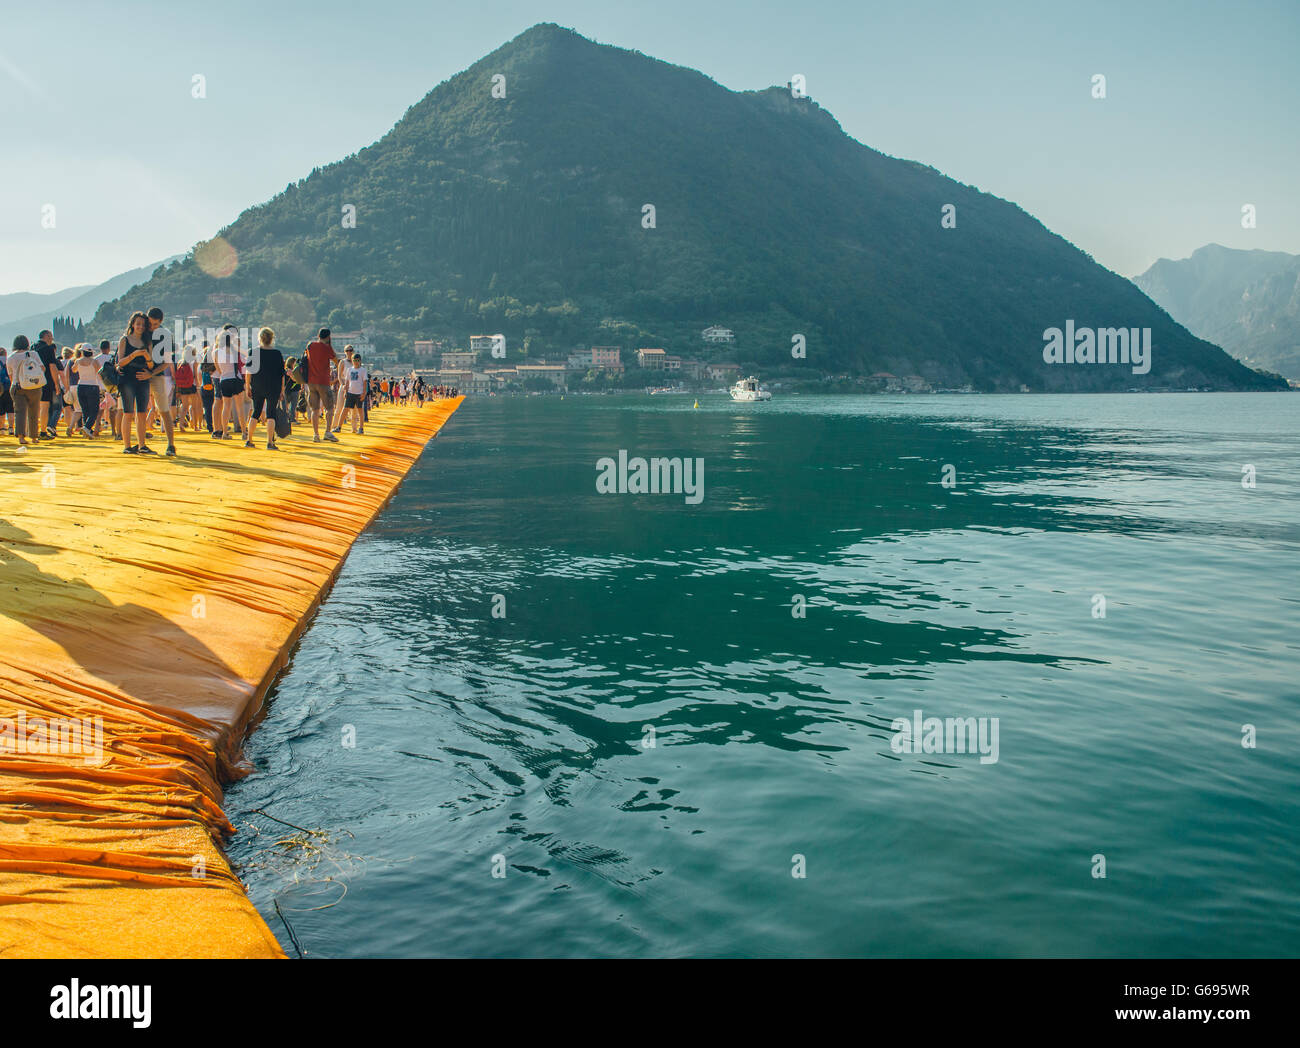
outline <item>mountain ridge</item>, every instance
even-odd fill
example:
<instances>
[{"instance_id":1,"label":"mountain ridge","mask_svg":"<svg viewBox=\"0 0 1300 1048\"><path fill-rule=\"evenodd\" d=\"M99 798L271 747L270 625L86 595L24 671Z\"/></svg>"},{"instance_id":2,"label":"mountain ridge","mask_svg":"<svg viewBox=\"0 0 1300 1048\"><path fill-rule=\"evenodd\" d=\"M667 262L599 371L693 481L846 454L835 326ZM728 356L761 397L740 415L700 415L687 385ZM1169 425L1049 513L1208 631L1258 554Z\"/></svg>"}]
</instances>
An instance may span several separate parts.
<instances>
[{"instance_id":1,"label":"mountain ridge","mask_svg":"<svg viewBox=\"0 0 1300 1048\"><path fill-rule=\"evenodd\" d=\"M66 303L92 289L95 285L82 285L47 293L19 292L0 294L0 324L19 317L47 311L55 313Z\"/></svg>"},{"instance_id":2,"label":"mountain ridge","mask_svg":"<svg viewBox=\"0 0 1300 1048\"><path fill-rule=\"evenodd\" d=\"M1235 249L1212 243L1200 247L1184 260L1160 259L1132 281L1192 333L1220 345L1250 366L1264 368L1300 381L1300 255L1261 249Z\"/></svg>"},{"instance_id":3,"label":"mountain ridge","mask_svg":"<svg viewBox=\"0 0 1300 1048\"><path fill-rule=\"evenodd\" d=\"M93 324L93 318L104 303L118 299L132 288L146 281L160 268L185 256L175 255L153 264L129 270L111 277L100 284L68 289L50 295L50 302L39 306L28 315L0 322L0 340L9 343L16 334L24 334L33 339L41 329L51 327L53 316L70 316L76 321L86 321Z\"/></svg>"}]
</instances>

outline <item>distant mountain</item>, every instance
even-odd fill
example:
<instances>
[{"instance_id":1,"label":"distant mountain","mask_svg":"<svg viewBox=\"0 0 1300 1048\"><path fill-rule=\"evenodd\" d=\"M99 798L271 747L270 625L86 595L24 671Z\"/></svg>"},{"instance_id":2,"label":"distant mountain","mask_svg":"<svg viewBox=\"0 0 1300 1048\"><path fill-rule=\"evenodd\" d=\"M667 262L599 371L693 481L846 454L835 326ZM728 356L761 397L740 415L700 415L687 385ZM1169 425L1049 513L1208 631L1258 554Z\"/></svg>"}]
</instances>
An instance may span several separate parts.
<instances>
[{"instance_id":1,"label":"distant mountain","mask_svg":"<svg viewBox=\"0 0 1300 1048\"><path fill-rule=\"evenodd\" d=\"M650 346L686 356L713 356L700 333L712 324L734 329L736 342L718 353L768 377L783 372L888 373L989 390L1098 390L1143 387L1277 388L1279 380L1252 371L1183 329L1125 279L1103 268L1015 205L954 181L924 165L883 155L846 136L829 112L784 88L734 93L701 74L547 25L537 25L434 89L374 145L294 183L125 299L104 305L92 333L117 334L131 307L147 300L178 316L207 307L214 292L239 312L213 318L251 326L267 322L298 337L315 322L338 328L374 327L402 340L504 332L510 350L559 359L577 345ZM1121 365L1044 364L1044 332L1069 322L1080 328L1151 328L1155 362L1146 376ZM941 227L942 208L955 205L956 228ZM792 358L792 338L806 338L806 359Z\"/></svg>"},{"instance_id":2,"label":"distant mountain","mask_svg":"<svg viewBox=\"0 0 1300 1048\"><path fill-rule=\"evenodd\" d=\"M1183 260L1160 259L1144 273L1134 278L1134 283L1194 334L1220 345L1248 365L1280 373L1288 378L1300 380L1300 255L1259 250L1237 250L1210 243Z\"/></svg>"},{"instance_id":3,"label":"distant mountain","mask_svg":"<svg viewBox=\"0 0 1300 1048\"><path fill-rule=\"evenodd\" d=\"M0 294L0 323L21 318L25 316L43 312L56 313L64 306L85 292L90 290L94 285L86 285L46 294L24 292Z\"/></svg>"},{"instance_id":4,"label":"distant mountain","mask_svg":"<svg viewBox=\"0 0 1300 1048\"><path fill-rule=\"evenodd\" d=\"M15 335L24 334L33 339L42 328L49 328L54 315L73 317L77 321L90 321L104 302L118 299L133 287L145 282L161 267L180 259L180 254L150 266L140 267L114 277L98 285L73 288L47 296L29 295L22 293L0 296L0 305L9 300L18 302L32 298L46 300L39 302L24 315L9 319L0 320L0 340L10 346ZM4 316L14 310L2 310L0 316Z\"/></svg>"}]
</instances>

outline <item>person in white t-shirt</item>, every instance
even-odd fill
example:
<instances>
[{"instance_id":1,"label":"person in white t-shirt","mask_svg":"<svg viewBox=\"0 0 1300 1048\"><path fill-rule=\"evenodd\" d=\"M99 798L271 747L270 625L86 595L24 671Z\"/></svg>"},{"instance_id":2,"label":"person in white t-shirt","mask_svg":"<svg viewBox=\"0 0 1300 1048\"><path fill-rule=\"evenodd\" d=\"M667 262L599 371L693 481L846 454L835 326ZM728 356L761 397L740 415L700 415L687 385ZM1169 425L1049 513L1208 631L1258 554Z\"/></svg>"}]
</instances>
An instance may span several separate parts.
<instances>
[{"instance_id":1,"label":"person in white t-shirt","mask_svg":"<svg viewBox=\"0 0 1300 1048\"><path fill-rule=\"evenodd\" d=\"M155 418L160 418L168 445L165 454L170 457L177 455L174 440L175 422L172 411L172 400L175 389L174 372L174 340L163 322L165 318L161 308L155 307L148 311L147 320L151 344L149 381L151 400L150 408L146 418L146 433L152 432L152 426Z\"/></svg>"},{"instance_id":2,"label":"person in white t-shirt","mask_svg":"<svg viewBox=\"0 0 1300 1048\"><path fill-rule=\"evenodd\" d=\"M75 384L76 410L80 417L80 431L88 438L93 438L98 426L104 388L92 347L83 343L78 349L80 354L69 364L69 381Z\"/></svg>"},{"instance_id":3,"label":"person in white t-shirt","mask_svg":"<svg viewBox=\"0 0 1300 1048\"><path fill-rule=\"evenodd\" d=\"M246 434L249 409L244 373L248 358L242 349L238 330L231 324L225 324L212 349L212 362L216 365L220 386L220 401L214 401L213 439L228 439L227 426L233 422L241 435Z\"/></svg>"},{"instance_id":4,"label":"person in white t-shirt","mask_svg":"<svg viewBox=\"0 0 1300 1048\"><path fill-rule=\"evenodd\" d=\"M361 355L354 353L351 359L351 363L345 372L345 379L347 384L345 406L343 420L347 421L350 415L352 420L352 432L364 435L364 418L362 404L366 391L368 380L368 372L363 364Z\"/></svg>"},{"instance_id":5,"label":"person in white t-shirt","mask_svg":"<svg viewBox=\"0 0 1300 1048\"><path fill-rule=\"evenodd\" d=\"M111 438L118 438L118 400L108 388L104 387L101 403L101 407L94 431L98 436L103 425L107 421ZM101 340L98 353L93 358L98 369L102 371L104 364L112 360L111 347L109 340Z\"/></svg>"}]
</instances>

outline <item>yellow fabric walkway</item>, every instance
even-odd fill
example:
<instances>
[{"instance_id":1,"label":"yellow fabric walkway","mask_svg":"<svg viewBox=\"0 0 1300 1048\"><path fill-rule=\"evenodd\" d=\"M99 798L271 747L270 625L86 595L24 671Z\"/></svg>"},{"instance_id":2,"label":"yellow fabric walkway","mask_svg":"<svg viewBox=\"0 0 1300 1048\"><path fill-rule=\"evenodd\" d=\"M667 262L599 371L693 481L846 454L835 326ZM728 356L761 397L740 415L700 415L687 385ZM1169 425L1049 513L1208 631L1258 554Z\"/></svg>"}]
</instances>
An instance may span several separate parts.
<instances>
[{"instance_id":1,"label":"yellow fabric walkway","mask_svg":"<svg viewBox=\"0 0 1300 1048\"><path fill-rule=\"evenodd\" d=\"M222 782L237 777L241 737L307 620L327 591L353 541L374 518L429 440L462 402L460 398L417 407L382 406L373 412L364 437L340 433L341 444L313 444L310 426L299 425L276 453L256 447L179 433L177 458L125 456L119 443L73 437L19 456L13 437L0 438L0 957L281 957L281 948L249 900L215 841L232 829L221 809ZM103 747L96 764L94 719L102 719ZM49 743L61 727L64 753ZM78 747L70 720L85 731ZM155 435L150 446L162 452L166 441Z\"/></svg>"}]
</instances>

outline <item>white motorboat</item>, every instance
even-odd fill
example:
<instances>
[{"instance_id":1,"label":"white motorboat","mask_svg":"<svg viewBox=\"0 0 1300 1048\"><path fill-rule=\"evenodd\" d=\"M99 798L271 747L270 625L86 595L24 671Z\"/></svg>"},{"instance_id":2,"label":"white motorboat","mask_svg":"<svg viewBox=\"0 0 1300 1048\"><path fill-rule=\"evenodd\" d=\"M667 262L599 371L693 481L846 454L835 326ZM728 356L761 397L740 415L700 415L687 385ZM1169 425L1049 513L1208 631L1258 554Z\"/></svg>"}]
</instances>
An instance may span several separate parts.
<instances>
[{"instance_id":1,"label":"white motorboat","mask_svg":"<svg viewBox=\"0 0 1300 1048\"><path fill-rule=\"evenodd\" d=\"M751 376L740 380L729 391L730 398L736 402L754 402L770 400L772 395L768 390L760 389L757 379Z\"/></svg>"}]
</instances>

